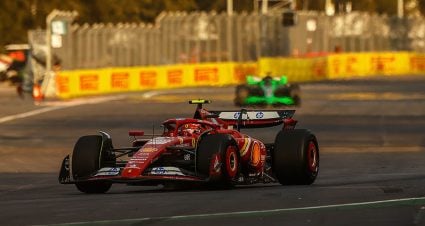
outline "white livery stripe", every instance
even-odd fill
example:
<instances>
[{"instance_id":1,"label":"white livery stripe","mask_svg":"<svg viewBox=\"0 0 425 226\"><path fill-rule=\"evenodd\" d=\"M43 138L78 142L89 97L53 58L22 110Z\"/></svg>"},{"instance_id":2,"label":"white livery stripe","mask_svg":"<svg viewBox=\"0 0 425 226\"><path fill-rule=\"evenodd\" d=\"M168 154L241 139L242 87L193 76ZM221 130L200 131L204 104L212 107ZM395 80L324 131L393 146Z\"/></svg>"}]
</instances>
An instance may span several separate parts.
<instances>
[{"instance_id":1,"label":"white livery stripe","mask_svg":"<svg viewBox=\"0 0 425 226\"><path fill-rule=\"evenodd\" d=\"M251 138L245 138L244 141L245 142L243 146L241 152L242 150L241 156L245 156L245 155L249 149L249 148L251 144Z\"/></svg>"},{"instance_id":2,"label":"white livery stripe","mask_svg":"<svg viewBox=\"0 0 425 226\"><path fill-rule=\"evenodd\" d=\"M271 119L280 118L278 112L274 111L248 111L247 114L243 114L242 117L243 120L252 119L250 120L263 119ZM219 118L223 119L232 120L237 120L239 117L240 113L239 111L236 111L232 112L222 112L219 114Z\"/></svg>"}]
</instances>

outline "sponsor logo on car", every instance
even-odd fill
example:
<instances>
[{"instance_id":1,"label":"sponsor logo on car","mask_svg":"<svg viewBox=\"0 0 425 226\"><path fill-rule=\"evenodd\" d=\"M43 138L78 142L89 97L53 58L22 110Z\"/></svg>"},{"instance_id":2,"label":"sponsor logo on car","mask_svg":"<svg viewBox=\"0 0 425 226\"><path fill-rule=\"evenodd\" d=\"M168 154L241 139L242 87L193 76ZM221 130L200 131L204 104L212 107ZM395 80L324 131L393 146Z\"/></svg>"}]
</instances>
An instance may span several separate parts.
<instances>
[{"instance_id":1,"label":"sponsor logo on car","mask_svg":"<svg viewBox=\"0 0 425 226\"><path fill-rule=\"evenodd\" d=\"M142 151L146 153L155 152L159 149L151 147L145 147L147 148L142 148Z\"/></svg>"},{"instance_id":2,"label":"sponsor logo on car","mask_svg":"<svg viewBox=\"0 0 425 226\"><path fill-rule=\"evenodd\" d=\"M190 154L185 154L184 156L184 160L187 161L191 159Z\"/></svg>"},{"instance_id":3,"label":"sponsor logo on car","mask_svg":"<svg viewBox=\"0 0 425 226\"><path fill-rule=\"evenodd\" d=\"M220 162L218 155L216 155L215 158L213 167L216 173L217 171L217 173L220 172L220 168L221 170L220 165L221 165Z\"/></svg>"},{"instance_id":4,"label":"sponsor logo on car","mask_svg":"<svg viewBox=\"0 0 425 226\"><path fill-rule=\"evenodd\" d=\"M265 111L267 112L261 111L248 111L248 112L241 115L241 112L237 112L232 111L228 112L222 112L219 114L219 118L227 120L230 120L239 119L240 116L242 120L253 119L276 119L280 118L279 113L276 111Z\"/></svg>"},{"instance_id":5,"label":"sponsor logo on car","mask_svg":"<svg viewBox=\"0 0 425 226\"><path fill-rule=\"evenodd\" d=\"M130 160L134 161L146 161L147 159L147 157L135 157Z\"/></svg>"},{"instance_id":6,"label":"sponsor logo on car","mask_svg":"<svg viewBox=\"0 0 425 226\"><path fill-rule=\"evenodd\" d=\"M169 142L173 140L173 138L169 137L157 137L152 139L148 142L146 143L148 144L164 144Z\"/></svg>"},{"instance_id":7,"label":"sponsor logo on car","mask_svg":"<svg viewBox=\"0 0 425 226\"><path fill-rule=\"evenodd\" d=\"M151 174L156 174L160 175L165 174L166 171L164 167L156 167L152 169Z\"/></svg>"},{"instance_id":8,"label":"sponsor logo on car","mask_svg":"<svg viewBox=\"0 0 425 226\"><path fill-rule=\"evenodd\" d=\"M192 138L192 147L196 147L196 142L195 138Z\"/></svg>"},{"instance_id":9,"label":"sponsor logo on car","mask_svg":"<svg viewBox=\"0 0 425 226\"><path fill-rule=\"evenodd\" d=\"M256 118L259 119L260 119L264 117L264 113L263 112L260 112L256 113Z\"/></svg>"},{"instance_id":10,"label":"sponsor logo on car","mask_svg":"<svg viewBox=\"0 0 425 226\"><path fill-rule=\"evenodd\" d=\"M175 175L184 176L184 175L179 168L175 167L155 167L151 170L150 174L155 175Z\"/></svg>"},{"instance_id":11,"label":"sponsor logo on car","mask_svg":"<svg viewBox=\"0 0 425 226\"><path fill-rule=\"evenodd\" d=\"M112 167L106 167L99 169L97 173L96 172L95 176L114 176L119 174L120 172L120 168Z\"/></svg>"}]
</instances>

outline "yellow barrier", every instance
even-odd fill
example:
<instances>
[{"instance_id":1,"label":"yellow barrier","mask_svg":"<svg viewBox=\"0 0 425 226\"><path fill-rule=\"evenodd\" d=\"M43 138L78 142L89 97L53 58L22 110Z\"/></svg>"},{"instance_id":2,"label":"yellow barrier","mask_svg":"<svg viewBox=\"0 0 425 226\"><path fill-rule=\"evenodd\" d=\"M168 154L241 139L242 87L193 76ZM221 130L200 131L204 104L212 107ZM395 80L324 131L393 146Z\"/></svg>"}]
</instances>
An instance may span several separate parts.
<instances>
[{"instance_id":1,"label":"yellow barrier","mask_svg":"<svg viewBox=\"0 0 425 226\"><path fill-rule=\"evenodd\" d=\"M328 79L341 79L364 76L387 75L425 74L425 54L405 52L370 52L366 53L350 53L330 54L326 56L303 58L262 58L252 63L236 63L232 62L220 63L186 64L164 66L144 67L109 68L94 70L61 71L56 77L56 84L57 96L61 98L69 98L81 96L120 92L184 87L199 86L217 86L244 83L247 74L263 76L269 73L276 76L287 75L289 82L301 82L318 81Z\"/></svg>"},{"instance_id":2,"label":"yellow barrier","mask_svg":"<svg viewBox=\"0 0 425 226\"><path fill-rule=\"evenodd\" d=\"M317 58L261 58L259 61L259 74L263 76L266 74L279 75L283 75L287 76L289 81L294 82L301 82L322 80L326 78L326 57L319 57Z\"/></svg>"},{"instance_id":3,"label":"yellow barrier","mask_svg":"<svg viewBox=\"0 0 425 226\"><path fill-rule=\"evenodd\" d=\"M411 73L416 74L425 74L425 54L421 54L413 53L415 54L411 54L409 61L410 71Z\"/></svg>"},{"instance_id":4,"label":"yellow barrier","mask_svg":"<svg viewBox=\"0 0 425 226\"><path fill-rule=\"evenodd\" d=\"M259 60L259 73L262 74L270 73L276 75L287 75L290 82L296 82L315 81L327 79L341 79L365 76L386 75L425 74L425 54L421 54L405 52L371 52L369 53L352 53L330 54L324 57L300 58L263 58Z\"/></svg>"},{"instance_id":5,"label":"yellow barrier","mask_svg":"<svg viewBox=\"0 0 425 226\"><path fill-rule=\"evenodd\" d=\"M56 84L57 96L61 98L69 98L81 96L111 93L129 91L135 91L196 86L215 86L235 84L243 82L247 74L256 74L257 68L257 63L244 63L240 64L234 63L204 63L206 64L176 65L167 66L145 67L111 68L107 68L95 70L86 70L64 71L57 74L56 79Z\"/></svg>"},{"instance_id":6,"label":"yellow barrier","mask_svg":"<svg viewBox=\"0 0 425 226\"><path fill-rule=\"evenodd\" d=\"M384 75L399 75L411 73L409 66L409 59L412 55L407 52L384 52L380 53L358 53L336 54L332 54L328 56L328 79L348 78L361 76Z\"/></svg>"}]
</instances>

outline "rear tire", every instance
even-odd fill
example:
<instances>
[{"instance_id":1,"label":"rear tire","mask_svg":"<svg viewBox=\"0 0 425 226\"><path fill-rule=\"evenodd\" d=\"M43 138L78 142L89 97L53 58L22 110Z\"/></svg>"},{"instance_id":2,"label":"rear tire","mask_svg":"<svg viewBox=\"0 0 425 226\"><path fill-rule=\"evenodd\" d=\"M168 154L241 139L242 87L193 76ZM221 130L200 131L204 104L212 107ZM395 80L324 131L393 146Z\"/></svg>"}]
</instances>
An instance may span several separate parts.
<instances>
[{"instance_id":1,"label":"rear tire","mask_svg":"<svg viewBox=\"0 0 425 226\"><path fill-rule=\"evenodd\" d=\"M284 86L279 86L281 87L277 88L274 94L277 97L286 97L290 96L290 91L291 93L290 87Z\"/></svg>"},{"instance_id":2,"label":"rear tire","mask_svg":"<svg viewBox=\"0 0 425 226\"><path fill-rule=\"evenodd\" d=\"M301 93L300 86L297 84L291 84L290 87L290 95L293 99L294 101L294 105L297 106L301 106L301 99L300 97Z\"/></svg>"},{"instance_id":3,"label":"rear tire","mask_svg":"<svg viewBox=\"0 0 425 226\"><path fill-rule=\"evenodd\" d=\"M240 163L239 152L236 143L230 135L226 134L212 134L204 137L198 144L196 164L197 164L197 170L201 175L208 176L210 187L217 188L228 188L236 184L239 175L240 167Z\"/></svg>"},{"instance_id":4,"label":"rear tire","mask_svg":"<svg viewBox=\"0 0 425 226\"><path fill-rule=\"evenodd\" d=\"M236 87L235 96L234 102L236 106L244 106L245 104L245 100L249 95L249 88L247 86L243 85L239 85Z\"/></svg>"},{"instance_id":5,"label":"rear tire","mask_svg":"<svg viewBox=\"0 0 425 226\"><path fill-rule=\"evenodd\" d=\"M104 193L108 191L113 183L106 181L82 181L78 182L78 180L84 180L90 177L94 173L102 167L102 136L98 135L90 135L86 136L80 137L74 147L72 158L72 172L73 178L77 181L75 185L79 191L86 193Z\"/></svg>"},{"instance_id":6,"label":"rear tire","mask_svg":"<svg viewBox=\"0 0 425 226\"><path fill-rule=\"evenodd\" d=\"M301 100L300 96L296 95L294 96L292 96L292 97L294 101L294 106L300 107L301 105Z\"/></svg>"},{"instance_id":7,"label":"rear tire","mask_svg":"<svg viewBox=\"0 0 425 226\"><path fill-rule=\"evenodd\" d=\"M319 171L319 149L316 137L309 130L301 129L296 129L294 130L280 131L276 137L275 142L274 150L272 154L272 167L275 175L281 185L308 185L314 183Z\"/></svg>"}]
</instances>

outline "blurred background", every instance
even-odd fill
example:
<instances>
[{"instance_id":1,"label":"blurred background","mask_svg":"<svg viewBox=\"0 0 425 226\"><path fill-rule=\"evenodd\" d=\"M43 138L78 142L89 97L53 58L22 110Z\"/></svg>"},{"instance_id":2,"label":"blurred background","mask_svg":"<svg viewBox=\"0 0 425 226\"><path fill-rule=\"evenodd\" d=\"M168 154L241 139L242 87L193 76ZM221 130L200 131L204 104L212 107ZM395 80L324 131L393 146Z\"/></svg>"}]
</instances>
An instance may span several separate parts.
<instances>
[{"instance_id":1,"label":"blurred background","mask_svg":"<svg viewBox=\"0 0 425 226\"><path fill-rule=\"evenodd\" d=\"M76 11L79 15L73 20L74 25L95 24L120 23L153 24L162 25L170 23L180 23L184 22L192 27L197 27L199 33L207 33L203 35L208 37L208 33L217 33L217 20L212 12L203 17L191 18L190 16L200 11L209 12L213 11L219 14L228 12L229 2L232 2L232 10L236 20L246 20L255 24L252 14L267 14L268 25L272 27L272 19L279 20L283 10L290 8L302 13L299 25L303 19L313 18L317 20L316 30L310 25L311 32L322 32L326 29L329 36L336 38L349 37L353 38L363 35L380 35L393 39L401 35L399 30L390 35L389 30L393 31L394 26L397 26L397 18L402 19L403 23L409 26L407 30L408 38L423 37L423 24L421 29L420 22L425 12L425 2L417 0L358 0L354 1L344 0L300 0L288 1L274 0L270 1L252 0L236 0L232 1L222 0L203 1L199 0L179 0L175 1L169 0L160 1L144 0L71 0L67 1L53 0L44 1L40 0L2 0L0 4L0 15L1 19L0 28L2 35L0 39L1 52L5 52L5 46L8 44L28 42L28 30L46 29L46 16L55 9L70 11ZM380 27L385 33L380 32L376 30L367 32L366 26ZM242 32L248 29L247 21L242 21L239 25ZM168 12L168 17L157 17L163 12ZM179 13L177 17L173 12L187 12L186 16ZM334 17L329 22L325 15ZM277 32L270 28L269 34ZM265 12L264 8L264 2L268 4ZM415 48L415 44L424 47L413 43L409 48ZM323 47L315 50L328 50ZM386 48L391 49L395 46L388 46ZM335 26L326 27L330 23ZM181 32L189 33L189 29ZM416 30L417 34L411 33ZM412 29L416 25L416 29Z\"/></svg>"},{"instance_id":2,"label":"blurred background","mask_svg":"<svg viewBox=\"0 0 425 226\"><path fill-rule=\"evenodd\" d=\"M212 1L192 0L165 1L142 0L73 0L67 1L51 0L47 1L35 0L5 0L0 2L1 31L0 50L3 54L0 58L0 80L9 80L23 91L31 92L35 86L45 96L77 96L81 94L81 90L62 95L56 83L57 71L133 67L226 62L239 63L257 63L248 69L242 69L233 81L218 82L222 85L240 83L248 73L263 74L267 71L276 74L289 74L289 80L299 82L315 80L311 78L291 78L291 71L297 70L299 75L309 70L321 74L340 70L328 65L321 67L322 62L299 61L298 64L307 65L294 68L274 69L263 65L260 60L268 57L307 58L316 58L335 53L357 53L372 52L377 53L396 52L425 53L425 2L418 0L270 0L216 0ZM377 67L382 68L399 56L373 56L369 61L377 66L357 66L361 68ZM422 64L425 59L415 56L402 61L407 61ZM334 62L345 61L347 65L359 60L352 58L346 60L338 59ZM385 69L365 74L387 73ZM106 86L106 92L113 92ZM198 85L190 83L182 86ZM404 70L404 74L413 72Z\"/></svg>"},{"instance_id":3,"label":"blurred background","mask_svg":"<svg viewBox=\"0 0 425 226\"><path fill-rule=\"evenodd\" d=\"M417 0L359 0L355 1L341 0L275 0L271 1L251 0L221 0L205 1L197 0L163 1L141 0L93 0L89 1L79 0L62 1L54 0L45 1L37 0L6 0L0 2L1 31L0 44L2 53L7 52L7 44L26 43L36 45L45 44L45 34L47 17L54 9L74 12L74 14L54 15L55 19L72 24L61 39L65 48L58 53L63 59L63 69L88 68L110 66L132 66L189 62L234 61L250 61L262 56L279 56L326 52L331 51L364 51L407 50L424 51L425 23L423 17L425 10L425 2ZM145 38L152 39L147 54L143 55L137 50L143 46ZM69 53L71 49L79 53L72 57L61 52ZM60 48L56 36L54 48ZM90 41L98 45L89 45ZM61 28L59 22L56 27Z\"/></svg>"}]
</instances>

